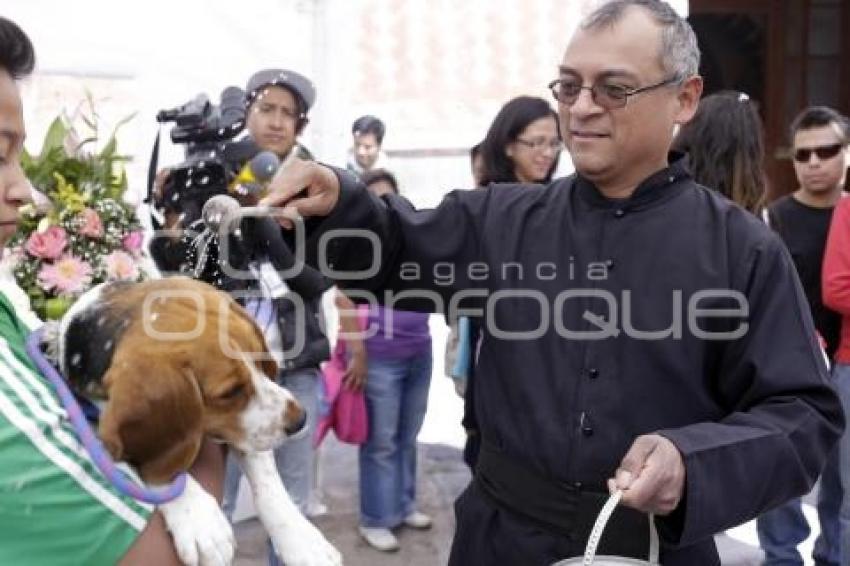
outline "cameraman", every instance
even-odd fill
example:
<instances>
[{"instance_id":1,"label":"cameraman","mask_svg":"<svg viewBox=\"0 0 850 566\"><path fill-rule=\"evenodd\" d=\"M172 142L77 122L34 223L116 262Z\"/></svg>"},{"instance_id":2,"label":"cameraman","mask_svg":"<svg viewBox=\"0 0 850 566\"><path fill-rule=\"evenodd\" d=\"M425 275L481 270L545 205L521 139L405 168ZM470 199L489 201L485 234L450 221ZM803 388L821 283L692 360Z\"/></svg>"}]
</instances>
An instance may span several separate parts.
<instances>
[{"instance_id":1,"label":"cameraman","mask_svg":"<svg viewBox=\"0 0 850 566\"><path fill-rule=\"evenodd\" d=\"M291 440L275 451L279 471L289 494L302 511L306 510L312 483L313 461L313 438L318 410L318 388L319 364L329 357L329 346L321 320L321 295L330 285L314 271L310 281L321 280L323 285L305 285L294 280L281 281L261 246L254 246L245 252L244 265L256 276L250 281L230 279L218 272L211 275L208 268L201 266L205 279L228 291L252 291L250 298L239 301L255 319L263 332L270 350L277 359L280 369L277 382L291 391L306 410L308 415L307 434L298 439ZM302 159L312 159L310 153L296 140L308 122L307 114L315 99L315 89L308 79L295 72L279 69L267 69L255 73L248 81L245 93L246 125L250 136L259 151L272 151L283 163L296 156ZM165 209L166 228L175 230L174 236L155 239L151 246L151 252L160 269L187 272L187 262L191 272L199 258L193 257L185 238L177 236L196 219L185 210ZM229 464L224 498L226 513L232 514L241 473L231 458ZM158 172L155 185L155 202L160 206L169 171ZM297 292L306 309L303 318L304 328L295 328L297 303L291 298ZM299 332L304 338L304 346L293 355L284 359L282 353L292 350ZM228 258L230 263L241 263L240 259Z\"/></svg>"}]
</instances>

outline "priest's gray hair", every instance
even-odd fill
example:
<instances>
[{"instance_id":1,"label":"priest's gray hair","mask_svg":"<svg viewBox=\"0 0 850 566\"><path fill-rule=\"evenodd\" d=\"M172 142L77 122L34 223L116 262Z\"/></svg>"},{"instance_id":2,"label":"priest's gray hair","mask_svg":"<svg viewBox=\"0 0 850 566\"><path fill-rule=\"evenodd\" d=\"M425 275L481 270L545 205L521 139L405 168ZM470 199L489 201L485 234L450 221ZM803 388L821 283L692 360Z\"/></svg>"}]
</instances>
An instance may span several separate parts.
<instances>
[{"instance_id":1,"label":"priest's gray hair","mask_svg":"<svg viewBox=\"0 0 850 566\"><path fill-rule=\"evenodd\" d=\"M624 13L631 7L638 7L646 10L662 29L660 61L663 69L671 76L675 76L678 84L699 73L700 53L695 33L689 23L676 12L668 3L661 0L610 0L600 6L586 17L579 26L582 30L592 30L612 26L620 21Z\"/></svg>"}]
</instances>

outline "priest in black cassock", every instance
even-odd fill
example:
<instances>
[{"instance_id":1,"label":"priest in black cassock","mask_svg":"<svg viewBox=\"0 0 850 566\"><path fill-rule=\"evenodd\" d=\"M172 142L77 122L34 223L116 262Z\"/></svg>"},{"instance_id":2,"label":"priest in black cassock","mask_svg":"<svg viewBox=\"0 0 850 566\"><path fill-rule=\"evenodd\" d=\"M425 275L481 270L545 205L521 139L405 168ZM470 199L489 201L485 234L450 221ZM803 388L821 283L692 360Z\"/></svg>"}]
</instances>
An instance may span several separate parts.
<instances>
[{"instance_id":1,"label":"priest in black cassock","mask_svg":"<svg viewBox=\"0 0 850 566\"><path fill-rule=\"evenodd\" d=\"M652 527L660 535L662 564L689 566L720 564L712 536L810 489L845 424L841 406L830 384L806 302L789 255L778 238L754 216L691 179L680 155L668 153L675 126L692 118L702 90L697 42L691 27L664 2L653 0L612 0L587 17L571 40L551 87L559 105L561 132L578 173L545 186L505 185L449 193L436 209L419 211L395 194L375 199L349 174L313 163L296 163L277 174L266 204L287 206L308 218L307 257L349 288L373 291L380 302L429 311L465 307L482 316L482 339L478 356L476 401L483 446L474 480L456 503L457 529L450 559L451 565L547 565L583 552L593 522L610 491L622 490L623 498L602 540L600 552L646 559ZM352 227L367 230L357 235L336 230Z\"/></svg>"}]
</instances>

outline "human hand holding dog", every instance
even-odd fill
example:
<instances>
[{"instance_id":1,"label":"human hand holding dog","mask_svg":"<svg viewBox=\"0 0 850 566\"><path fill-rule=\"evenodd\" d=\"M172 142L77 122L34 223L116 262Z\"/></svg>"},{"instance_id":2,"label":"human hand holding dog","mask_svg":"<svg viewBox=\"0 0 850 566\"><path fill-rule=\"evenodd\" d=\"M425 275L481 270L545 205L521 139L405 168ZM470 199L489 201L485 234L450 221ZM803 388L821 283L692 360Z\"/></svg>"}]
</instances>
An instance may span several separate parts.
<instances>
[{"instance_id":1,"label":"human hand holding dog","mask_svg":"<svg viewBox=\"0 0 850 566\"><path fill-rule=\"evenodd\" d=\"M291 219L299 215L303 217L326 216L333 210L339 199L340 185L335 173L327 167L311 161L292 159L283 165L274 176L268 186L268 193L260 202L260 206L277 207L284 207L284 216L279 217L280 224L286 228L290 228L294 225Z\"/></svg>"},{"instance_id":2,"label":"human hand holding dog","mask_svg":"<svg viewBox=\"0 0 850 566\"><path fill-rule=\"evenodd\" d=\"M618 489L623 491L621 504L643 512L662 516L670 513L676 508L684 494L686 471L682 456L677 447L669 439L657 434L639 436L631 446L615 473L615 477L608 480L608 488L612 493Z\"/></svg>"}]
</instances>

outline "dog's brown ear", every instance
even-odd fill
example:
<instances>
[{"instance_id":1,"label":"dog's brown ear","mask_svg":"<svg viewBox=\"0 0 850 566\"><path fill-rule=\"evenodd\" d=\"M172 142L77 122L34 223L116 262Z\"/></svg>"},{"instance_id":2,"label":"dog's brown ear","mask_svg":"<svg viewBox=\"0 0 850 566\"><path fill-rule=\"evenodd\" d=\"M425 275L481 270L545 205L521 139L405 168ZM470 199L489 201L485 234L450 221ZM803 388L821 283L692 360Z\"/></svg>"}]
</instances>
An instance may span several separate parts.
<instances>
[{"instance_id":1,"label":"dog's brown ear","mask_svg":"<svg viewBox=\"0 0 850 566\"><path fill-rule=\"evenodd\" d=\"M104 377L104 384L108 390L109 400L100 420L99 434L107 449L114 458L135 466L145 483L162 484L171 481L177 473L188 470L198 454L203 438L203 403L200 389L189 368L155 360L142 360L143 356L137 356L132 368L124 362L112 366Z\"/></svg>"},{"instance_id":2,"label":"dog's brown ear","mask_svg":"<svg viewBox=\"0 0 850 566\"><path fill-rule=\"evenodd\" d=\"M278 366L276 362L270 359L262 359L260 362L260 366L262 370L269 378L273 380L276 378L278 371ZM269 356L269 354L267 350L263 355Z\"/></svg>"}]
</instances>

